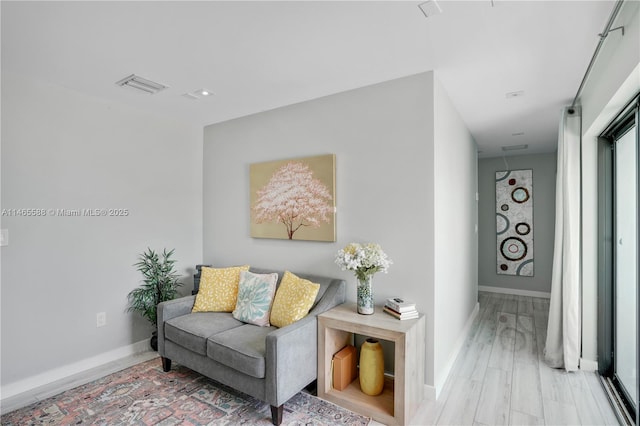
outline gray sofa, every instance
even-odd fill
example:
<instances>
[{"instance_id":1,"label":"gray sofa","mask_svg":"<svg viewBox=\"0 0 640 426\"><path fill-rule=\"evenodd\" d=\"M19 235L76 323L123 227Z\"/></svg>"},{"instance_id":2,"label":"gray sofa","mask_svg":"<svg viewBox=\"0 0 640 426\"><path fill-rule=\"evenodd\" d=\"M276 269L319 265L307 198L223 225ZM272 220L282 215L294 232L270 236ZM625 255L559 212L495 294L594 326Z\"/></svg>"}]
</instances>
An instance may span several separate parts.
<instances>
[{"instance_id":1,"label":"gray sofa","mask_svg":"<svg viewBox=\"0 0 640 426\"><path fill-rule=\"evenodd\" d=\"M294 272L298 276L321 285L315 302L308 315L297 322L282 328L257 326L237 321L231 313L215 312L191 313L196 295L179 298L158 304L158 351L161 357L164 371L169 371L174 361L206 376L270 404L273 424L278 425L282 422L283 404L298 392L317 379L317 315L345 301L346 283L340 279ZM260 273L279 272L278 287L284 272L252 268L251 272Z\"/></svg>"}]
</instances>

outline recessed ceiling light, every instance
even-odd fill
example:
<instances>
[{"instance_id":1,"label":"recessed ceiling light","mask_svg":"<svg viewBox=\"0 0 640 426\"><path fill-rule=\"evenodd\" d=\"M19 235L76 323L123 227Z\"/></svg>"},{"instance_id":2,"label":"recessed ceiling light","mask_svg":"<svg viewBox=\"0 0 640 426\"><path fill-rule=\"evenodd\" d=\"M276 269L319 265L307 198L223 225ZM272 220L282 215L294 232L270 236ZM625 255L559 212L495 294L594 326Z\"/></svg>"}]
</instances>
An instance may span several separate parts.
<instances>
[{"instance_id":1,"label":"recessed ceiling light","mask_svg":"<svg viewBox=\"0 0 640 426\"><path fill-rule=\"evenodd\" d=\"M201 99L199 98L211 96L214 94L209 90L207 89L202 88L204 89L199 89L195 91L188 93L183 94L182 96L183 96L190 99Z\"/></svg>"},{"instance_id":2,"label":"recessed ceiling light","mask_svg":"<svg viewBox=\"0 0 640 426\"><path fill-rule=\"evenodd\" d=\"M442 11L439 5L436 0L429 0L419 4L418 6L426 18L440 14Z\"/></svg>"},{"instance_id":3,"label":"recessed ceiling light","mask_svg":"<svg viewBox=\"0 0 640 426\"><path fill-rule=\"evenodd\" d=\"M150 94L154 94L159 92L167 88L168 86L143 78L134 74L117 81L116 84L122 87L126 87L134 89Z\"/></svg>"}]
</instances>

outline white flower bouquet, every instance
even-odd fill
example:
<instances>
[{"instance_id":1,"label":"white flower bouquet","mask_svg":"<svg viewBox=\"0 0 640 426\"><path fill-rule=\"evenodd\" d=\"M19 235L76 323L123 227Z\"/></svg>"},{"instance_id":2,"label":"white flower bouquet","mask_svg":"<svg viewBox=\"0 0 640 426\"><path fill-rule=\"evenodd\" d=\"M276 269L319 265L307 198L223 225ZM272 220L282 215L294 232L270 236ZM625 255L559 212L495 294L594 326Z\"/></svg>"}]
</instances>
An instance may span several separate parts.
<instances>
[{"instance_id":1,"label":"white flower bouquet","mask_svg":"<svg viewBox=\"0 0 640 426\"><path fill-rule=\"evenodd\" d=\"M354 272L359 281L366 281L378 272L387 272L389 266L393 263L379 245L375 243L360 244L358 243L350 243L344 248L338 251L334 262L343 270L350 270Z\"/></svg>"}]
</instances>

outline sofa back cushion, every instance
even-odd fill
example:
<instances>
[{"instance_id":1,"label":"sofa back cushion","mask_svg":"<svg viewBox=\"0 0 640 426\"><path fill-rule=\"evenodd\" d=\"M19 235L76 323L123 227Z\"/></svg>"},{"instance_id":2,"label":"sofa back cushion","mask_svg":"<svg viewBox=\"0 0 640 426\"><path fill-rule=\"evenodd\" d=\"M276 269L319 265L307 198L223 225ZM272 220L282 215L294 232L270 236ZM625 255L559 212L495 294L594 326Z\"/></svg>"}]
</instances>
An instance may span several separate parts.
<instances>
[{"instance_id":1,"label":"sofa back cushion","mask_svg":"<svg viewBox=\"0 0 640 426\"><path fill-rule=\"evenodd\" d=\"M340 279L312 274L292 271L297 277L310 281L320 286L311 310L314 309L317 303L323 296L326 291L331 284L337 281L341 281ZM281 284L285 271L254 267L250 267L250 271L256 273L263 274L277 272L279 277L276 287L277 289Z\"/></svg>"}]
</instances>

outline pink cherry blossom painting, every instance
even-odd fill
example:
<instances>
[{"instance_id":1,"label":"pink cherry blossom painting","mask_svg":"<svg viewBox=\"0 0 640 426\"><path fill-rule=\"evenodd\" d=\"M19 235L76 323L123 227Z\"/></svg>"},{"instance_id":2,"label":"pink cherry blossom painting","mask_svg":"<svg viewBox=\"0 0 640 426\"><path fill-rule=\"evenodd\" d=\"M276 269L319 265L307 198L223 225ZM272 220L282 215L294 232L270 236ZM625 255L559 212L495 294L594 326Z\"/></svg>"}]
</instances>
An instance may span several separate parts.
<instances>
[{"instance_id":1,"label":"pink cherry blossom painting","mask_svg":"<svg viewBox=\"0 0 640 426\"><path fill-rule=\"evenodd\" d=\"M251 236L257 238L269 238L295 240L326 241L336 241L335 220L335 154L251 164L250 169Z\"/></svg>"}]
</instances>

